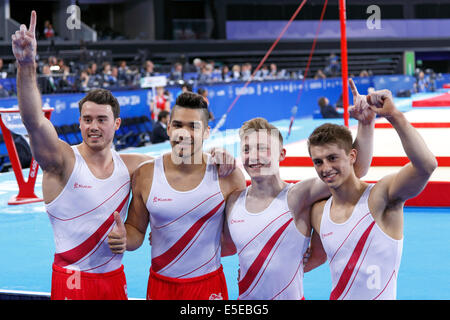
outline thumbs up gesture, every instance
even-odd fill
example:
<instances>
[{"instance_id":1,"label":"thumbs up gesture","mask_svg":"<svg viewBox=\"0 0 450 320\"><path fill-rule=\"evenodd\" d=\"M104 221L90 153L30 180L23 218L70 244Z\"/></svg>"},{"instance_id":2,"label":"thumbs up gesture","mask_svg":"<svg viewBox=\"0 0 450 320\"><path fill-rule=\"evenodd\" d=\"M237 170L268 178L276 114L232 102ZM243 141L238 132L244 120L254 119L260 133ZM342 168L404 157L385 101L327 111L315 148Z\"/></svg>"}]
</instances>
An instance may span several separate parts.
<instances>
[{"instance_id":1,"label":"thumbs up gesture","mask_svg":"<svg viewBox=\"0 0 450 320\"><path fill-rule=\"evenodd\" d=\"M112 230L108 235L108 244L112 253L117 254L121 254L125 252L127 243L126 230L125 226L121 218L119 213L115 210L114 215L115 225Z\"/></svg>"},{"instance_id":2,"label":"thumbs up gesture","mask_svg":"<svg viewBox=\"0 0 450 320\"><path fill-rule=\"evenodd\" d=\"M36 12L32 11L31 15L29 29L23 24L21 25L19 30L15 32L12 36L12 47L13 53L17 61L21 66L26 65L32 65L35 61L37 44L35 35L36 21Z\"/></svg>"}]
</instances>

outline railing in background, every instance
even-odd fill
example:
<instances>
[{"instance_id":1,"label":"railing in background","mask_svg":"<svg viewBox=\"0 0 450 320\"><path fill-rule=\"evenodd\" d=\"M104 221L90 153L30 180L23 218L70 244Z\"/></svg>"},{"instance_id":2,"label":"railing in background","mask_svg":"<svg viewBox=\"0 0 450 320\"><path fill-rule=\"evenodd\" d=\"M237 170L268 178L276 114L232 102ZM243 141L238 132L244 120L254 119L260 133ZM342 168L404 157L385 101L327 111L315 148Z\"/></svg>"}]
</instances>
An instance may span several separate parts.
<instances>
[{"instance_id":1,"label":"railing in background","mask_svg":"<svg viewBox=\"0 0 450 320\"><path fill-rule=\"evenodd\" d=\"M230 113L222 130L235 128L239 128L243 122L251 118L259 116L264 117L271 121L287 119L291 116L291 108L295 104L302 81L298 80L274 80L270 81L255 81L244 88L244 82L219 83L208 85L195 84L194 91L201 87L207 89L209 93L210 109L214 114L216 121L225 113L236 96L240 93L241 97ZM301 102L298 107L297 118L310 117L319 110L317 100L322 96L327 97L331 104L335 104L342 92L342 85L340 77L320 80L306 80ZM43 106L55 107L52 117L52 122L56 125L70 125L78 122L79 115L78 108L78 101L84 97L85 93L74 93L70 94L60 94L42 95ZM153 97L152 90L139 89L135 90L121 90L117 88L110 88L119 101L121 108L121 118L144 116L150 117L149 105ZM414 77L401 75L389 76L359 77L353 78L361 94L365 94L370 86L379 89L389 88L395 96L400 90L411 90L414 82ZM16 97L0 99L0 107L17 107L17 101ZM172 106L181 90L178 86L168 86L167 89L170 94ZM450 74L445 74L435 80L436 88L442 88L444 83L450 83ZM10 88L15 86L15 78L0 79L0 83Z\"/></svg>"}]
</instances>

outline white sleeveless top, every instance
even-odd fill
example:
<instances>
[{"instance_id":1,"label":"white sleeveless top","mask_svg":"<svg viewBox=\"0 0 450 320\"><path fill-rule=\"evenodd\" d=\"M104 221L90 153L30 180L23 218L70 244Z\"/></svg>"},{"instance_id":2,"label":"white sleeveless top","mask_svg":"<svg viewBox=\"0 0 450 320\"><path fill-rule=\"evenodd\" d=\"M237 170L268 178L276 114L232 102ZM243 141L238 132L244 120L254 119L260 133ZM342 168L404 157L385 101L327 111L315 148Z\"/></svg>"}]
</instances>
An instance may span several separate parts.
<instances>
[{"instance_id":1,"label":"white sleeveless top","mask_svg":"<svg viewBox=\"0 0 450 320\"><path fill-rule=\"evenodd\" d=\"M191 278L201 276L217 270L221 265L220 259L221 255L221 235L223 227L225 201L220 188L217 170L208 155L207 164L203 179L197 187L188 191L177 191L170 186L164 173L163 156L156 158L154 164L154 172L152 185L146 206L150 215L150 223L152 235L151 261L151 267L154 272L172 278Z\"/></svg>"},{"instance_id":2,"label":"white sleeveless top","mask_svg":"<svg viewBox=\"0 0 450 320\"><path fill-rule=\"evenodd\" d=\"M246 210L245 203L249 187L243 190L236 201L227 221L231 236L237 249L240 267L239 290L239 299L260 300L282 299L287 300L299 300L303 298L303 256L309 244L310 238L303 235L297 228L291 212L288 206L287 196L289 189L292 185L287 185L278 195L265 210L259 213L251 213Z\"/></svg>"},{"instance_id":3,"label":"white sleeveless top","mask_svg":"<svg viewBox=\"0 0 450 320\"><path fill-rule=\"evenodd\" d=\"M403 240L395 240L384 233L376 223L371 214L368 205L368 199L373 185L369 185L366 189L356 205L350 218L342 224L334 223L330 218L330 209L332 201L332 197L325 203L320 229L320 237L330 265L332 284L330 299L356 299L360 300L379 299L396 299L396 289L398 272L402 254Z\"/></svg>"},{"instance_id":4,"label":"white sleeveless top","mask_svg":"<svg viewBox=\"0 0 450 320\"><path fill-rule=\"evenodd\" d=\"M119 211L122 219L126 219L130 188L130 177L127 167L116 151L111 150L114 163L114 172L108 179L98 179L92 173L77 148L72 146L75 156L75 163L73 171L67 183L61 193L51 202L45 205L53 230L56 250L54 263L58 266L81 271L95 273L104 273L118 269L121 265L122 255L112 254L107 242L107 236L114 226L113 211Z\"/></svg>"}]
</instances>

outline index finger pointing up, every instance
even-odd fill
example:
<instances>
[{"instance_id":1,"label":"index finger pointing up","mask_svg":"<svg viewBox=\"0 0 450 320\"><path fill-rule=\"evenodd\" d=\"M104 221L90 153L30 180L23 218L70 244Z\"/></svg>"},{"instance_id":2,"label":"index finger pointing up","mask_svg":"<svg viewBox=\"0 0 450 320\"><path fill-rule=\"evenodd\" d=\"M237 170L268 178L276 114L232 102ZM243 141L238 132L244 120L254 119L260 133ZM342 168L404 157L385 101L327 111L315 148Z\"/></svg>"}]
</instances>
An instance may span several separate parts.
<instances>
[{"instance_id":1,"label":"index finger pointing up","mask_svg":"<svg viewBox=\"0 0 450 320\"><path fill-rule=\"evenodd\" d=\"M350 86L353 96L355 96L359 95L359 93L357 89L355 84L351 78L350 77L349 82Z\"/></svg>"},{"instance_id":2,"label":"index finger pointing up","mask_svg":"<svg viewBox=\"0 0 450 320\"><path fill-rule=\"evenodd\" d=\"M33 34L35 33L36 23L36 12L33 10L31 13L31 15L29 29L28 31L32 33Z\"/></svg>"}]
</instances>

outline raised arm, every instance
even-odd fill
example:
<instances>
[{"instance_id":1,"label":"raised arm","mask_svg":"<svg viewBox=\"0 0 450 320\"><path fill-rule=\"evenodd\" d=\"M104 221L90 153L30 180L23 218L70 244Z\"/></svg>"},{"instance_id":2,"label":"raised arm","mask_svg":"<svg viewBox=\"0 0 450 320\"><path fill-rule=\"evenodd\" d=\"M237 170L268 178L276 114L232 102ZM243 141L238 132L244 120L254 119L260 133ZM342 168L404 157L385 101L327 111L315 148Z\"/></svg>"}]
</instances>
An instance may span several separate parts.
<instances>
[{"instance_id":1,"label":"raised arm","mask_svg":"<svg viewBox=\"0 0 450 320\"><path fill-rule=\"evenodd\" d=\"M32 10L29 28L22 24L17 32L12 35L12 49L15 57L18 63L17 80L17 89L18 103L21 117L30 138L31 149L34 157L42 168L44 170L55 169L59 170L63 167L65 159L71 153L63 152L62 148L71 149L68 145L59 139L55 129L52 124L44 115L42 111L42 102L39 90L37 86L36 67L35 61L37 44L35 36L36 18L36 12Z\"/></svg>"},{"instance_id":2,"label":"raised arm","mask_svg":"<svg viewBox=\"0 0 450 320\"><path fill-rule=\"evenodd\" d=\"M407 120L403 113L396 108L392 98L391 92L387 90L382 90L368 96L376 106L369 107L379 115L385 117L392 125L398 134L405 152L411 162L406 165L397 173L384 178L379 182L381 186L386 186L386 192L385 196L388 204L397 203L401 203L417 195L423 190L431 175L437 166L437 161L435 157L431 152L423 139L419 133Z\"/></svg>"},{"instance_id":3,"label":"raised arm","mask_svg":"<svg viewBox=\"0 0 450 320\"><path fill-rule=\"evenodd\" d=\"M355 175L360 178L366 175L371 165L373 154L373 143L375 119L375 112L369 108L368 98L364 95L360 95L352 79L348 79L353 96L354 104L349 111L350 115L358 121L358 126L357 135L353 145L353 147L357 150L358 154L357 159L354 165Z\"/></svg>"}]
</instances>

